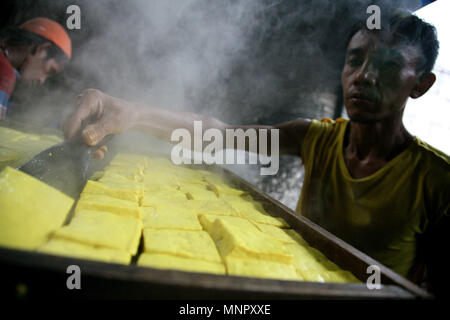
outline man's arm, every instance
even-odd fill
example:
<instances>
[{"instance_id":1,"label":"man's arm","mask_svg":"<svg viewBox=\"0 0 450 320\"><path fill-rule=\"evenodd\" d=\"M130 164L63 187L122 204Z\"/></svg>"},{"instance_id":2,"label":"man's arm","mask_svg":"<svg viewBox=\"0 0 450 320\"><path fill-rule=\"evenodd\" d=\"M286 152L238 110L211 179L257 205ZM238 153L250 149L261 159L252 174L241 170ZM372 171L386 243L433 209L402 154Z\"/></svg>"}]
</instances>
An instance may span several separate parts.
<instances>
[{"instance_id":1,"label":"man's arm","mask_svg":"<svg viewBox=\"0 0 450 320\"><path fill-rule=\"evenodd\" d=\"M1 89L0 90L0 120L6 118L7 114L7 109L9 102L9 98L8 93Z\"/></svg>"},{"instance_id":2,"label":"man's arm","mask_svg":"<svg viewBox=\"0 0 450 320\"><path fill-rule=\"evenodd\" d=\"M171 141L172 132L179 128L185 128L193 134L194 128L194 121L202 121L203 130L214 128L220 130L225 138L225 129L256 129L257 136L261 132L257 129L267 129L268 150L271 150L270 130L279 129L279 145L281 154L300 155L301 144L310 124L309 120L299 119L273 126L250 125L242 126L229 125L215 118L189 112L174 111L144 106L133 103L107 95L95 89L88 89L77 97L76 108L66 121L64 127L66 138L72 137L79 129L83 120L92 116L97 120L93 123L88 125L83 129L82 134L87 144L95 145L99 142L108 134L118 134L132 128L149 133L163 140ZM247 143L245 148L247 152L249 148Z\"/></svg>"}]
</instances>

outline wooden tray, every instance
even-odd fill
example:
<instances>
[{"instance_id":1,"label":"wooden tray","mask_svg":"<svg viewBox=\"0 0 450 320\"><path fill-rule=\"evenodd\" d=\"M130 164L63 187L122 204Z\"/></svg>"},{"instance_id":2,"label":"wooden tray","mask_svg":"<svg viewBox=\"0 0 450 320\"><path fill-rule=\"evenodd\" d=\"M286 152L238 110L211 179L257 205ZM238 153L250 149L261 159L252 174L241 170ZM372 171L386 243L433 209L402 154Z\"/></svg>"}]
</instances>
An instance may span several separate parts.
<instances>
[{"instance_id":1,"label":"wooden tray","mask_svg":"<svg viewBox=\"0 0 450 320\"><path fill-rule=\"evenodd\" d=\"M195 273L171 270L163 270L146 267L138 267L133 262L130 266L43 254L34 252L0 248L0 270L4 278L0 287L1 294L7 297L28 297L33 298L62 297L85 298L178 299L428 299L433 297L427 292L305 218L300 216L290 209L231 172L219 166L201 166L201 168L219 173L248 193L256 200L261 202L269 214L284 218L294 230L300 233L309 244L317 249L343 269L351 271L364 284L348 284L308 282L277 280ZM369 275L366 272L368 265L378 265L381 270L382 288L370 290L364 285ZM78 265L81 270L81 290L67 290L66 282L69 275L66 268L71 265ZM96 170L101 169L98 165Z\"/></svg>"},{"instance_id":2,"label":"wooden tray","mask_svg":"<svg viewBox=\"0 0 450 320\"><path fill-rule=\"evenodd\" d=\"M363 284L346 284L306 282L274 280L184 272L171 270L162 270L132 265L128 266L64 257L55 256L20 250L0 249L0 273L5 276L1 287L2 295L12 297L26 293L25 296L38 298L49 297L99 298L166 299L329 299L402 299L431 298L428 293L310 221L298 215L277 201L259 191L236 175L224 169L215 167L214 171L221 172L240 187L248 192L257 200L262 202L265 208L270 214L284 218L293 228L300 233L309 244L319 250L340 267L350 271L364 283L368 277L366 270L368 265L379 265L381 270L382 288L370 290ZM68 276L66 268L70 265L78 265L81 270L81 290L67 290L66 283Z\"/></svg>"}]
</instances>

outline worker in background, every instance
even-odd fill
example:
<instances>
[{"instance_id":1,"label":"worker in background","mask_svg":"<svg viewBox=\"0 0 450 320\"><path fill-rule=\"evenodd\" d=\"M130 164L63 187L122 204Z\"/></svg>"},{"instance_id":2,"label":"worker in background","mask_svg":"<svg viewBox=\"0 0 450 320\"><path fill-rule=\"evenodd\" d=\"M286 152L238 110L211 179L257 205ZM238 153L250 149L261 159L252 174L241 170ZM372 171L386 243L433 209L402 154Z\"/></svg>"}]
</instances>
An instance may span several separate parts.
<instances>
[{"instance_id":1,"label":"worker in background","mask_svg":"<svg viewBox=\"0 0 450 320\"><path fill-rule=\"evenodd\" d=\"M62 71L64 65L71 57L71 40L64 28L58 23L52 20L45 18L39 17L27 21L18 27L9 27L0 31L0 119L4 118L10 113L11 103L10 99L15 87L16 81L44 83L47 78L53 74Z\"/></svg>"},{"instance_id":2,"label":"worker in background","mask_svg":"<svg viewBox=\"0 0 450 320\"><path fill-rule=\"evenodd\" d=\"M350 120L315 120L299 119L273 126L236 126L227 124L213 118L186 112L174 112L164 109L142 106L113 97L93 89L86 90L77 100L77 107L66 122L65 131L67 137L73 136L87 116L97 113L97 122L85 127L82 133L87 144L96 145L106 134L122 132L130 128L141 129L169 141L172 131L177 128L186 128L192 132L194 120L203 121L203 129L217 128L224 132L228 128L256 128L279 129L279 153L300 156L305 167L305 178L297 209L298 213L308 218L393 270L418 284L423 284L427 276L428 290L443 293L447 268L443 262L449 233L448 222L450 211L450 162L449 157L408 132L402 120L407 99L422 97L435 82L435 76L431 71L437 57L439 45L434 27L413 15L395 17L381 30L370 31L364 27L358 29L351 35L341 76L345 107Z\"/></svg>"}]
</instances>

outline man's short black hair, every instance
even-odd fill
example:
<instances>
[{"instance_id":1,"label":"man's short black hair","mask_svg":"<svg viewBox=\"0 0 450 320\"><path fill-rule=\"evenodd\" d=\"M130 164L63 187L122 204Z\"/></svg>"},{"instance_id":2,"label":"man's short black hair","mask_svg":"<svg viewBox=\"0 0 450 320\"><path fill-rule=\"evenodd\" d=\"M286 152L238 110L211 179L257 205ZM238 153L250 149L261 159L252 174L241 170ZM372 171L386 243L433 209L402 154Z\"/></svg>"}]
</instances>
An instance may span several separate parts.
<instances>
[{"instance_id":1,"label":"man's short black hair","mask_svg":"<svg viewBox=\"0 0 450 320\"><path fill-rule=\"evenodd\" d=\"M27 30L21 29L17 27L8 27L0 30L0 43L2 43L8 47L17 47L38 46L45 43L50 42L51 46L47 50L47 55L46 59L55 59L59 62L64 62L68 61L68 58L62 50L50 40L47 39Z\"/></svg>"},{"instance_id":2,"label":"man's short black hair","mask_svg":"<svg viewBox=\"0 0 450 320\"><path fill-rule=\"evenodd\" d=\"M429 73L433 68L438 55L439 47L439 43L437 39L437 33L435 27L414 15L413 14L401 12L402 13L396 13L389 19L387 19L387 23L383 23L383 18L382 21L381 30L369 30L366 26L366 21L360 21L351 28L350 35L347 44L351 39L358 31L375 32L387 32L391 34L394 42L410 45L418 46L422 52L422 56L418 65L417 71L420 72Z\"/></svg>"}]
</instances>

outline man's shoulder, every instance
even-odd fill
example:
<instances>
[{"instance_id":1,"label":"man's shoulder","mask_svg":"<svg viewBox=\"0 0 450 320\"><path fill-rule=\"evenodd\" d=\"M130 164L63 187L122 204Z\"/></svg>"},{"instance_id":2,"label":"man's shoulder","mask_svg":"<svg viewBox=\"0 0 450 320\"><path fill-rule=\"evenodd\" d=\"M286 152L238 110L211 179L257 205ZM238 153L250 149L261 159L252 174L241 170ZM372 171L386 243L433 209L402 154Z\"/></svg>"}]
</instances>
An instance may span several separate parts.
<instances>
[{"instance_id":1,"label":"man's shoulder","mask_svg":"<svg viewBox=\"0 0 450 320\"><path fill-rule=\"evenodd\" d=\"M14 69L8 60L3 53L3 52L0 51L0 89L7 93L9 95L11 94L14 88L15 82L15 74Z\"/></svg>"},{"instance_id":2,"label":"man's shoulder","mask_svg":"<svg viewBox=\"0 0 450 320\"><path fill-rule=\"evenodd\" d=\"M0 51L0 76L2 77L6 76L9 77L13 77L15 76L14 69L9 61L6 57L4 53Z\"/></svg>"},{"instance_id":3,"label":"man's shoulder","mask_svg":"<svg viewBox=\"0 0 450 320\"><path fill-rule=\"evenodd\" d=\"M441 188L449 189L450 183L450 157L442 151L419 139L415 137L415 141L417 148L415 148L415 153L422 164L421 167L427 172L426 177L428 182Z\"/></svg>"},{"instance_id":4,"label":"man's shoulder","mask_svg":"<svg viewBox=\"0 0 450 320\"><path fill-rule=\"evenodd\" d=\"M326 117L325 117L320 120L313 120L313 122L318 123L320 123L326 126L337 126L344 125L349 122L349 120L342 118L333 119Z\"/></svg>"},{"instance_id":5,"label":"man's shoulder","mask_svg":"<svg viewBox=\"0 0 450 320\"><path fill-rule=\"evenodd\" d=\"M313 119L311 123L302 144L302 151L301 156L304 162L308 161L308 159L319 158L322 156L328 156L336 154L330 150L336 150L340 140L342 137L348 120L340 119L333 120L328 118L324 118L320 120Z\"/></svg>"},{"instance_id":6,"label":"man's shoulder","mask_svg":"<svg viewBox=\"0 0 450 320\"><path fill-rule=\"evenodd\" d=\"M315 134L320 134L326 132L333 134L337 133L339 130L344 128L348 122L348 120L347 119L339 118L334 120L329 118L323 118L319 120L316 119L312 120L310 127L310 133Z\"/></svg>"},{"instance_id":7,"label":"man's shoulder","mask_svg":"<svg viewBox=\"0 0 450 320\"><path fill-rule=\"evenodd\" d=\"M415 142L418 148L416 152L421 153L425 159L431 162L430 164L450 170L450 159L449 155L438 149L432 146L426 142L416 137Z\"/></svg>"}]
</instances>

